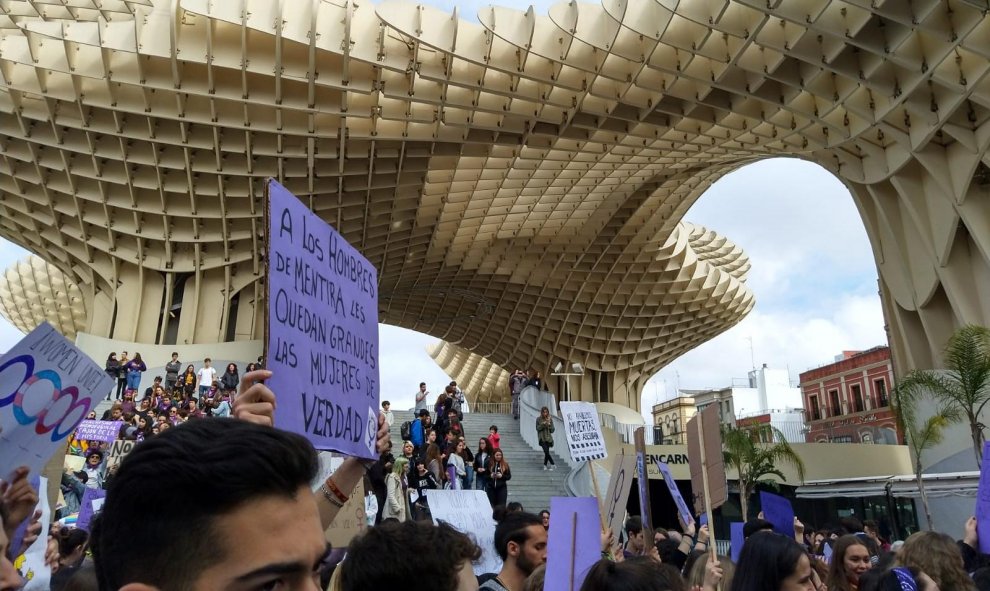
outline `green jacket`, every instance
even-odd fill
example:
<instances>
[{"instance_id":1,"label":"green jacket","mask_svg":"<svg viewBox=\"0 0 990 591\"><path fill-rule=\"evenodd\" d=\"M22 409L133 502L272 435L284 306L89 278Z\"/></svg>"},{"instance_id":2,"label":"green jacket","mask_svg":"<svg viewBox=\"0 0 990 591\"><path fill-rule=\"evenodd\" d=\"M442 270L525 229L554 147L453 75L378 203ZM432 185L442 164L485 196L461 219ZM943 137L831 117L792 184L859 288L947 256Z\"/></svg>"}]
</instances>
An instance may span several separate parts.
<instances>
[{"instance_id":1,"label":"green jacket","mask_svg":"<svg viewBox=\"0 0 990 591\"><path fill-rule=\"evenodd\" d=\"M552 418L547 424L539 417L536 420L536 428L538 435L538 440L540 444L547 443L551 445L553 444L553 434L555 429Z\"/></svg>"}]
</instances>

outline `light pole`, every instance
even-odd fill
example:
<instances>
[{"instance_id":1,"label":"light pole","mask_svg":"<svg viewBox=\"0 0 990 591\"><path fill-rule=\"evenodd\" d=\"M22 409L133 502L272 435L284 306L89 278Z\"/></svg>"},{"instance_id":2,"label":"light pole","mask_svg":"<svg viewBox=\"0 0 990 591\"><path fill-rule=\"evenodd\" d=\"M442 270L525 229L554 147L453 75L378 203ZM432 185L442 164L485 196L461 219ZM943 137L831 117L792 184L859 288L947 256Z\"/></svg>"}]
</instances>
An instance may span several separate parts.
<instances>
[{"instance_id":1,"label":"light pole","mask_svg":"<svg viewBox=\"0 0 990 591\"><path fill-rule=\"evenodd\" d=\"M570 366L569 371L565 371L564 362L558 361L553 368L553 370L550 375L557 377L565 376L565 392L564 401L571 401L571 395L570 378L573 376L584 376L584 371L583 366L579 363L571 363Z\"/></svg>"}]
</instances>

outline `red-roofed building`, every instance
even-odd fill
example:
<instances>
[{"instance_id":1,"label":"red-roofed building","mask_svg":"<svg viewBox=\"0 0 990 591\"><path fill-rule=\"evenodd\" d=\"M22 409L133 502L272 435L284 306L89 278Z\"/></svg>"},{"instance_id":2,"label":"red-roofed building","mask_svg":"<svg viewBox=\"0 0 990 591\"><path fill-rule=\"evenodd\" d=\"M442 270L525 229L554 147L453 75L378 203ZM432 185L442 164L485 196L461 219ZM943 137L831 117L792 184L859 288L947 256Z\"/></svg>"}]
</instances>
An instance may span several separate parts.
<instances>
[{"instance_id":1,"label":"red-roofed building","mask_svg":"<svg viewBox=\"0 0 990 591\"><path fill-rule=\"evenodd\" d=\"M800 386L806 411L807 429L805 440L811 442L896 444L904 441L890 407L890 392L893 386L893 371L889 347L883 346L860 352L844 351L835 363L800 373Z\"/></svg>"}]
</instances>

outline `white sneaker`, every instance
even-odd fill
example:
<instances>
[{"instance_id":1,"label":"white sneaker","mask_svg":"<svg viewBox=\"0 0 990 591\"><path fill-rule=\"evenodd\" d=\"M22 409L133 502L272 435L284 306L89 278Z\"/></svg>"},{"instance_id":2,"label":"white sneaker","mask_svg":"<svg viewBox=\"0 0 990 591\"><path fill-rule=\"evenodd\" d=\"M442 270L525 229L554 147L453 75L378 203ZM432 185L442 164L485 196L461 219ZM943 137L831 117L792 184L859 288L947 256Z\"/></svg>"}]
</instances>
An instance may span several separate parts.
<instances>
[{"instance_id":1,"label":"white sneaker","mask_svg":"<svg viewBox=\"0 0 990 591\"><path fill-rule=\"evenodd\" d=\"M543 468L542 466L543 471L547 471L548 469L547 465L543 465Z\"/></svg>"},{"instance_id":2,"label":"white sneaker","mask_svg":"<svg viewBox=\"0 0 990 591\"><path fill-rule=\"evenodd\" d=\"M555 465L551 464L549 468L550 471L555 471Z\"/></svg>"}]
</instances>

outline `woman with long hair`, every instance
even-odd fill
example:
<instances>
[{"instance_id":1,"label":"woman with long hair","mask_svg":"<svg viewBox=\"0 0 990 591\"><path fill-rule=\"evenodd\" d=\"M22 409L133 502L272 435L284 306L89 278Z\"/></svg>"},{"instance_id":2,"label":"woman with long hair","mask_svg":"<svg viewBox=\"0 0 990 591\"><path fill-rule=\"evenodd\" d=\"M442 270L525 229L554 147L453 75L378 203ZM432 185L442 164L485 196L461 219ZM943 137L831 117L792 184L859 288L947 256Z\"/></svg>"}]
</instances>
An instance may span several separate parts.
<instances>
[{"instance_id":1,"label":"woman with long hair","mask_svg":"<svg viewBox=\"0 0 990 591\"><path fill-rule=\"evenodd\" d=\"M221 377L220 382L220 388L222 392L229 395L235 392L239 385L239 375L237 365L233 363L230 363Z\"/></svg>"},{"instance_id":2,"label":"woman with long hair","mask_svg":"<svg viewBox=\"0 0 990 591\"><path fill-rule=\"evenodd\" d=\"M191 397L196 390L196 385L198 378L193 365L189 364L180 380L182 387L183 399L187 399Z\"/></svg>"},{"instance_id":3,"label":"woman with long hair","mask_svg":"<svg viewBox=\"0 0 990 591\"><path fill-rule=\"evenodd\" d=\"M553 419L550 414L548 407L543 406L540 415L536 420L536 429L538 436L538 442L544 453L543 466L543 470L555 470L555 463L550 453L550 449L554 444L553 434L555 430Z\"/></svg>"},{"instance_id":4,"label":"woman with long hair","mask_svg":"<svg viewBox=\"0 0 990 591\"><path fill-rule=\"evenodd\" d=\"M434 443L430 443L427 447L424 462L427 468L434 476L438 482L443 482L445 474L443 467L443 462L439 447Z\"/></svg>"},{"instance_id":5,"label":"woman with long hair","mask_svg":"<svg viewBox=\"0 0 990 591\"><path fill-rule=\"evenodd\" d=\"M507 503L507 481L511 479L511 473L509 465L505 459L501 449L495 449L492 456L489 460L487 468L491 479L491 484L488 494L492 507L505 506Z\"/></svg>"},{"instance_id":6,"label":"woman with long hair","mask_svg":"<svg viewBox=\"0 0 990 591\"><path fill-rule=\"evenodd\" d=\"M115 352L110 352L105 364L105 373L112 379L116 381L119 375L119 361L117 360ZM111 386L111 390L107 393L106 400L109 401L113 393L113 389ZM119 400L119 392L117 397Z\"/></svg>"},{"instance_id":7,"label":"woman with long hair","mask_svg":"<svg viewBox=\"0 0 990 591\"><path fill-rule=\"evenodd\" d=\"M871 568L870 553L866 543L855 535L846 535L839 538L834 544L827 584L829 591L857 591L860 576Z\"/></svg>"},{"instance_id":8,"label":"woman with long hair","mask_svg":"<svg viewBox=\"0 0 990 591\"><path fill-rule=\"evenodd\" d=\"M141 380L142 373L147 370L147 366L143 361L140 353L135 353L134 358L129 361L125 366L127 371L126 378L127 388L136 392L139 388Z\"/></svg>"},{"instance_id":9,"label":"woman with long hair","mask_svg":"<svg viewBox=\"0 0 990 591\"><path fill-rule=\"evenodd\" d=\"M475 488L487 492L490 486L490 479L487 468L488 461L491 456L489 442L488 438L480 438L479 441L477 451L474 456Z\"/></svg>"},{"instance_id":10,"label":"woman with long hair","mask_svg":"<svg viewBox=\"0 0 990 591\"><path fill-rule=\"evenodd\" d=\"M406 520L407 516L406 503L407 494L406 473L409 463L405 457L400 457L392 464L392 470L386 477L386 495L385 506L382 512L382 519L396 519L401 522Z\"/></svg>"},{"instance_id":11,"label":"woman with long hair","mask_svg":"<svg viewBox=\"0 0 990 591\"><path fill-rule=\"evenodd\" d=\"M903 566L917 569L931 577L940 589L959 591L975 591L976 587L964 567L962 555L956 543L947 534L931 531L922 531L913 534L906 540L897 555L897 563Z\"/></svg>"},{"instance_id":12,"label":"woman with long hair","mask_svg":"<svg viewBox=\"0 0 990 591\"><path fill-rule=\"evenodd\" d=\"M448 459L448 464L454 468L454 478L450 483L450 488L458 490L463 489L466 476L466 467L464 458L465 446L463 439L456 441Z\"/></svg>"},{"instance_id":13,"label":"woman with long hair","mask_svg":"<svg viewBox=\"0 0 990 591\"><path fill-rule=\"evenodd\" d=\"M818 591L814 582L811 561L804 548L792 538L767 531L752 534L743 545L729 591Z\"/></svg>"}]
</instances>

